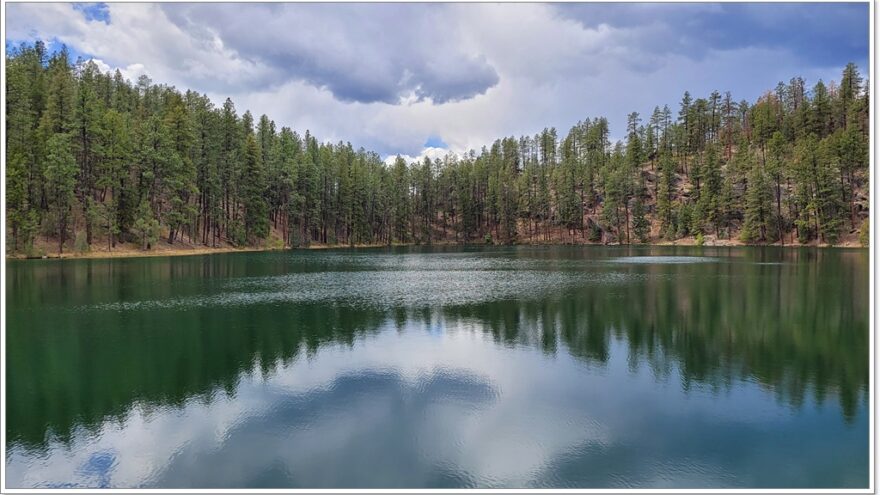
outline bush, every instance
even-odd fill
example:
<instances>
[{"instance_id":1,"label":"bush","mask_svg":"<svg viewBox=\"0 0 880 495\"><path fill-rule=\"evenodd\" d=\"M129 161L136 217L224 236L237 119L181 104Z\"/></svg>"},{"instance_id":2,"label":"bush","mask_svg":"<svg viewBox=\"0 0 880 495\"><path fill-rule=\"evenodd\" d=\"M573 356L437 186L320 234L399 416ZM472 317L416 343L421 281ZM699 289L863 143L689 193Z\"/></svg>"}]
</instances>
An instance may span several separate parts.
<instances>
[{"instance_id":1,"label":"bush","mask_svg":"<svg viewBox=\"0 0 880 495\"><path fill-rule=\"evenodd\" d=\"M690 205L687 203L682 203L676 216L678 220L678 231L677 233L678 237L686 237L691 233L692 211Z\"/></svg>"},{"instance_id":2,"label":"bush","mask_svg":"<svg viewBox=\"0 0 880 495\"><path fill-rule=\"evenodd\" d=\"M292 228L289 236L289 240L291 248L298 248L302 246L301 234L298 227Z\"/></svg>"},{"instance_id":3,"label":"bush","mask_svg":"<svg viewBox=\"0 0 880 495\"><path fill-rule=\"evenodd\" d=\"M233 245L237 247L241 247L247 245L247 241L245 229L243 224L239 221L232 221L228 226L228 230L227 235L229 240Z\"/></svg>"},{"instance_id":4,"label":"bush","mask_svg":"<svg viewBox=\"0 0 880 495\"><path fill-rule=\"evenodd\" d=\"M493 239L490 233L486 233L484 238L484 242L487 244L493 244Z\"/></svg>"},{"instance_id":5,"label":"bush","mask_svg":"<svg viewBox=\"0 0 880 495\"><path fill-rule=\"evenodd\" d=\"M86 232L79 232L76 236L74 244L74 248L76 252L81 253L85 253L90 250L90 246L87 241Z\"/></svg>"},{"instance_id":6,"label":"bush","mask_svg":"<svg viewBox=\"0 0 880 495\"><path fill-rule=\"evenodd\" d=\"M589 225L588 231L587 238L590 242L600 242L602 235L602 231L600 226L596 223L591 221Z\"/></svg>"},{"instance_id":7,"label":"bush","mask_svg":"<svg viewBox=\"0 0 880 495\"><path fill-rule=\"evenodd\" d=\"M273 237L268 240L267 245L268 248L274 250L279 250L284 248L284 243L282 239L277 237Z\"/></svg>"},{"instance_id":8,"label":"bush","mask_svg":"<svg viewBox=\"0 0 880 495\"><path fill-rule=\"evenodd\" d=\"M24 251L25 257L30 258L42 258L47 255L44 249L38 248L32 244L27 246L26 246Z\"/></svg>"},{"instance_id":9,"label":"bush","mask_svg":"<svg viewBox=\"0 0 880 495\"><path fill-rule=\"evenodd\" d=\"M140 205L138 209L137 218L133 226L133 232L139 240L142 250L150 249L158 240L161 230L159 222L154 216L149 204L145 199Z\"/></svg>"},{"instance_id":10,"label":"bush","mask_svg":"<svg viewBox=\"0 0 880 495\"><path fill-rule=\"evenodd\" d=\"M54 211L49 211L44 214L41 225L39 227L39 234L45 237L52 237L58 235L58 226L57 215Z\"/></svg>"},{"instance_id":11,"label":"bush","mask_svg":"<svg viewBox=\"0 0 880 495\"><path fill-rule=\"evenodd\" d=\"M868 218L863 220L863 221L860 227L859 236L859 240L860 244L864 247L868 247L870 243L870 236L869 231L870 223Z\"/></svg>"},{"instance_id":12,"label":"bush","mask_svg":"<svg viewBox=\"0 0 880 495\"><path fill-rule=\"evenodd\" d=\"M695 238L695 242L697 246L703 246L704 244L704 238L702 233L698 233Z\"/></svg>"}]
</instances>

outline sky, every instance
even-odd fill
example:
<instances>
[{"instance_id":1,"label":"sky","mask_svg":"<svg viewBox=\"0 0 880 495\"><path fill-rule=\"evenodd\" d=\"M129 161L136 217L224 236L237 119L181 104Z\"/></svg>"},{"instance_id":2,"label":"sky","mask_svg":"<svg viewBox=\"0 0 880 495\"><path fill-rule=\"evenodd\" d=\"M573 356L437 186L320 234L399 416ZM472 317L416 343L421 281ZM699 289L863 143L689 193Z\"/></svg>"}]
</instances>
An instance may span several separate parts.
<instances>
[{"instance_id":1,"label":"sky","mask_svg":"<svg viewBox=\"0 0 880 495\"><path fill-rule=\"evenodd\" d=\"M609 119L613 139L623 137L627 114L636 110L646 119L655 106L667 104L676 112L684 90L703 98L714 90L731 92L735 100L751 100L798 75L811 87L817 80L839 80L843 66L852 61L867 75L869 52L869 3L778 3L402 4L66 3L6 3L6 47L41 38L57 49L64 43L75 57L94 60L103 70L119 70L132 81L145 73L155 82L205 93L218 105L231 96L239 113L267 114L277 125L310 132L325 141L347 141L390 158L398 153L410 159L478 149L500 137L534 134L546 127L557 127L561 136L580 120L602 116Z\"/></svg>"}]
</instances>

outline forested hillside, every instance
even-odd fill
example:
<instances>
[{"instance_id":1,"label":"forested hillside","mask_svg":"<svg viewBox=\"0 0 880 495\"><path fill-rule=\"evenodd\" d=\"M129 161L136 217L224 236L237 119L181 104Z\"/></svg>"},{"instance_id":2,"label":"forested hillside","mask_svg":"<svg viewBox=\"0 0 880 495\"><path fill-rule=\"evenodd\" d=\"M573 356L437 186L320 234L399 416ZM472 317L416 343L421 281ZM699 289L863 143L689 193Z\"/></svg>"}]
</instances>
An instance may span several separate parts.
<instances>
[{"instance_id":1,"label":"forested hillside","mask_svg":"<svg viewBox=\"0 0 880 495\"><path fill-rule=\"evenodd\" d=\"M103 74L92 61L70 63L66 50L52 54L39 42L7 51L6 204L8 250L25 254L113 249L122 243L152 250L160 243L209 246L304 246L316 244L600 242L631 243L695 240L832 244L867 236L869 116L868 86L852 63L844 69L839 83L807 82L797 76L754 102L736 101L730 93L693 97L687 91L674 109L658 106L648 118L629 114L624 142L612 143L606 118L584 119L563 135L549 128L533 136L503 138L478 152L410 164L399 158L387 166L377 154L344 143L330 144L286 127L278 129L270 117L239 113L229 98L218 108L205 95L152 83L145 75L132 84L118 72Z\"/></svg>"}]
</instances>

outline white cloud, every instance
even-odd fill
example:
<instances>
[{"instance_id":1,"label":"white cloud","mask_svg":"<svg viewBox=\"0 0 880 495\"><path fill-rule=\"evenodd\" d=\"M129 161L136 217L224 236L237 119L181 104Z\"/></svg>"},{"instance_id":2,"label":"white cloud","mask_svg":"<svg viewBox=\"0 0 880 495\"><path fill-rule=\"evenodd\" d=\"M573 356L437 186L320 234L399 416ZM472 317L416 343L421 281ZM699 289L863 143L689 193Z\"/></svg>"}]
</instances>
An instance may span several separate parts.
<instances>
[{"instance_id":1,"label":"white cloud","mask_svg":"<svg viewBox=\"0 0 880 495\"><path fill-rule=\"evenodd\" d=\"M457 157L458 154L447 149L435 147L424 147L420 153L414 156L405 154L400 154L399 156L405 160L409 164L416 162L421 162L426 158L432 159L432 161L440 159L441 160L447 157ZM398 155L392 154L387 156L384 160L386 164L390 165L394 163Z\"/></svg>"},{"instance_id":2,"label":"white cloud","mask_svg":"<svg viewBox=\"0 0 880 495\"><path fill-rule=\"evenodd\" d=\"M626 114L634 110L646 115L657 105L669 104L674 110L684 90L701 97L713 90L731 90L736 99L753 99L779 82L800 74L811 84L819 77L836 78L841 68L834 64L806 65L787 48L779 46L700 46L698 56L676 39L678 27L655 10L641 11L627 22L584 22L590 13L573 15L563 7L544 4L341 5L129 4L109 3L110 24L88 20L68 4L8 4L9 39L55 38L97 58L103 68L119 67L130 80L145 72L155 81L207 93L217 104L231 96L240 112L248 109L304 133L306 129L327 142L344 140L391 157L399 153L415 159L440 153L423 147L428 136L439 136L453 153L477 149L502 136L532 134L553 125L563 134L579 120L603 115L611 121L612 136L621 137ZM683 23L680 8L672 18Z\"/></svg>"},{"instance_id":3,"label":"white cloud","mask_svg":"<svg viewBox=\"0 0 880 495\"><path fill-rule=\"evenodd\" d=\"M597 452L629 448L650 431L644 411L651 411L653 420L680 416L679 405L686 400L692 421L713 421L720 428L747 431L758 415L767 424L784 417L785 405L772 405L772 392L751 381L723 394L698 385L686 391L680 385L682 371L674 365L667 380L658 380L648 365L632 368L626 361L625 342L611 341L611 358L595 370L564 351L551 356L532 344L511 349L494 341L491 330L474 321L442 318L433 322L444 331L436 334L412 321L402 334L390 321L378 333L359 338L355 344L328 343L310 358L301 355L261 376L257 367L240 375L232 396L218 389L203 397L191 397L182 404L134 405L121 419L104 421L89 430L76 429L68 443L53 439L44 454L13 447L6 462L10 487L41 487L66 484L95 486L103 475L109 485L126 488L217 486L242 486L277 467L303 486L317 487L348 481L359 486L382 485L392 479L422 486L436 474L436 466L447 466L481 485L524 486L539 484L573 457L591 458L583 446L594 446ZM687 461L671 438L662 437L648 449L631 451L631 458L653 467L633 476L633 481L659 483L669 467L654 465L659 452L669 462L680 466ZM678 470L680 477L693 476L695 484L713 484L721 472L710 455L691 470ZM95 456L111 457L106 474L87 469ZM344 384L353 380L370 393L353 393ZM396 460L413 456L404 475ZM444 386L461 391L437 399ZM382 457L374 456L377 442L382 444ZM614 389L625 380L627 394ZM756 401L770 406L754 408ZM559 380L560 375L578 379Z\"/></svg>"}]
</instances>

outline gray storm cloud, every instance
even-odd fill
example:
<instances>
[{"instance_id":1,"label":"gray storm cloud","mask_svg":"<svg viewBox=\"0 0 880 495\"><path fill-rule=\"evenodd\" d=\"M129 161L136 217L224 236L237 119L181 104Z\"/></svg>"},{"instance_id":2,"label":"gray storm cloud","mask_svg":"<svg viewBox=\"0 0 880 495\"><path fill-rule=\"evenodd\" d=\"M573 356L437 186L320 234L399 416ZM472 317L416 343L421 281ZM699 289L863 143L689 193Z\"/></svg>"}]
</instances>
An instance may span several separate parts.
<instances>
[{"instance_id":1,"label":"gray storm cloud","mask_svg":"<svg viewBox=\"0 0 880 495\"><path fill-rule=\"evenodd\" d=\"M88 8L46 3L12 3L7 6L7 41L18 42L40 38L68 45L133 80L145 73L158 82L206 93L218 104L230 96L239 110L268 115L278 123L333 141L344 140L387 156L400 153L416 158L427 153L426 139L437 135L455 152L477 149L503 136L529 134L554 125L564 134L577 121L599 115L609 118L613 138L622 136L626 115L633 111L648 115L656 105L675 108L685 89L697 97L729 89L736 99L752 99L797 75L808 82L836 79L848 61L867 67L867 4L761 4L588 4L189 4L111 3L104 9L109 22L89 18Z\"/></svg>"},{"instance_id":2,"label":"gray storm cloud","mask_svg":"<svg viewBox=\"0 0 880 495\"><path fill-rule=\"evenodd\" d=\"M499 82L499 76L483 55L468 51L457 43L453 24L442 7L428 5L278 4L249 5L246 10L235 4L165 4L163 9L170 20L181 28L208 39L216 39L239 56L273 68L260 83L270 87L296 78L330 91L338 100L365 103L383 102L394 104L410 96L439 103L468 99L485 92Z\"/></svg>"}]
</instances>

